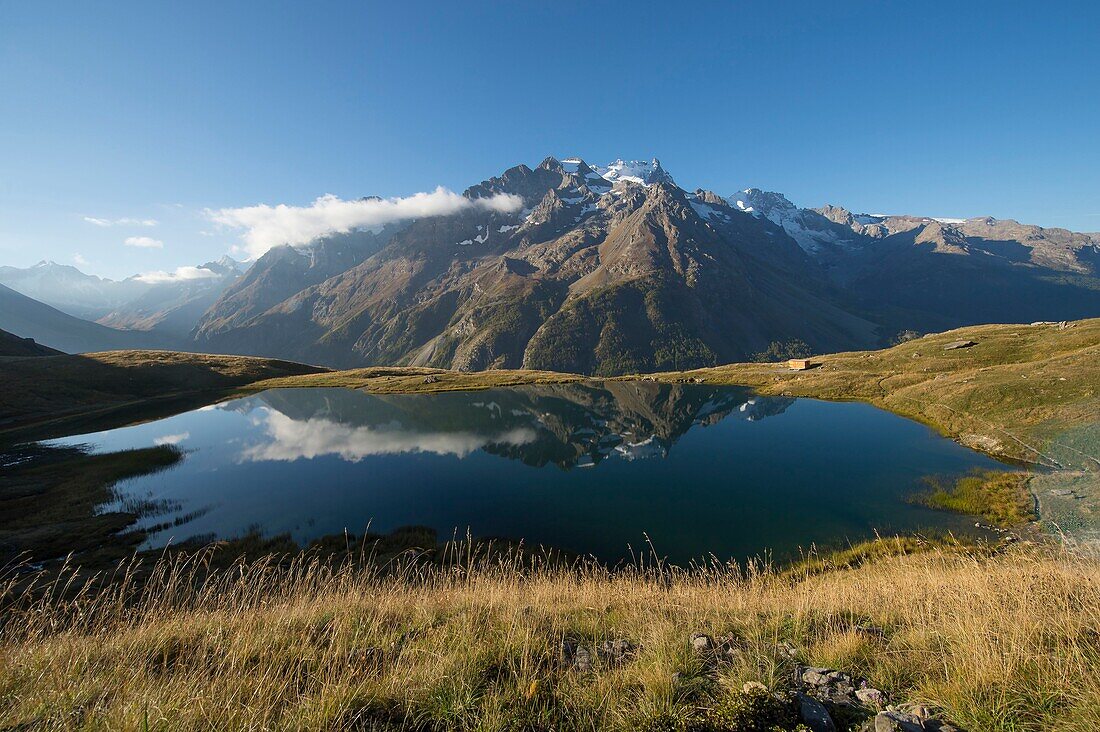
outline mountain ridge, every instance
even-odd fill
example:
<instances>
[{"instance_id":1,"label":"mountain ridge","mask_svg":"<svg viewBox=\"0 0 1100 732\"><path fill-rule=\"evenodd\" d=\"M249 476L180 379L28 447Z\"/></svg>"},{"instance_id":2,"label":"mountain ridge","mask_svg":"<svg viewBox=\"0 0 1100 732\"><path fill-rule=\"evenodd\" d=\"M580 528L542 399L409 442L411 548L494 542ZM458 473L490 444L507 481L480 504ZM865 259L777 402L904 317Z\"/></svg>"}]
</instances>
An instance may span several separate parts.
<instances>
[{"instance_id":1,"label":"mountain ridge","mask_svg":"<svg viewBox=\"0 0 1100 732\"><path fill-rule=\"evenodd\" d=\"M218 287L184 286L139 295L99 319L106 325L170 333L183 349L294 359L340 367L399 364L460 369L525 368L604 374L690 368L750 358L759 351L779 352L798 342L817 352L884 346L898 332L939 330L984 322L1076 319L1100 314L1100 236L983 217L956 218L856 213L837 205L801 209L780 193L747 188L730 196L681 188L658 160L616 160L606 166L590 165L581 158L548 156L533 168L521 163L465 189L463 196L473 200L505 194L520 197L523 209L512 213L480 208L322 237L306 245L273 247L239 276L220 278Z\"/></svg>"}]
</instances>

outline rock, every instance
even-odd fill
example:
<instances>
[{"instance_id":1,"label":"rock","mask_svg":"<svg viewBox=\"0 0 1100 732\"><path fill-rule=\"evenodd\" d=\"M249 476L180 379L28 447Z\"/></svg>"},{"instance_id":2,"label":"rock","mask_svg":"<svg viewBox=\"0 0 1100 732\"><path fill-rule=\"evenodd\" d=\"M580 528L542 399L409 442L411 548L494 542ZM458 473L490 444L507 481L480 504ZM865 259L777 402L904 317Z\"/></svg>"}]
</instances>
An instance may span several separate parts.
<instances>
[{"instance_id":1,"label":"rock","mask_svg":"<svg viewBox=\"0 0 1100 732\"><path fill-rule=\"evenodd\" d=\"M843 681L834 685L833 688L834 695L838 697L851 699L856 688L849 683Z\"/></svg>"},{"instance_id":2,"label":"rock","mask_svg":"<svg viewBox=\"0 0 1100 732\"><path fill-rule=\"evenodd\" d=\"M636 649L633 643L625 639L606 640L598 646L597 651L598 656L610 666L619 666L627 662L634 656Z\"/></svg>"},{"instance_id":3,"label":"rock","mask_svg":"<svg viewBox=\"0 0 1100 732\"><path fill-rule=\"evenodd\" d=\"M572 667L576 670L582 673L586 673L592 670L593 666L592 661L592 655L588 648L571 639L562 640L561 655L563 663Z\"/></svg>"},{"instance_id":4,"label":"rock","mask_svg":"<svg viewBox=\"0 0 1100 732\"><path fill-rule=\"evenodd\" d=\"M587 673L592 671L593 667L591 653L585 646L578 646L573 654L572 663L574 669L581 673Z\"/></svg>"},{"instance_id":5,"label":"rock","mask_svg":"<svg viewBox=\"0 0 1100 732\"><path fill-rule=\"evenodd\" d=\"M885 706L885 694L881 691L870 687L856 690L855 695L858 700L863 703L881 708Z\"/></svg>"},{"instance_id":6,"label":"rock","mask_svg":"<svg viewBox=\"0 0 1100 732\"><path fill-rule=\"evenodd\" d=\"M797 648L790 643L785 641L778 643L777 646L777 652L781 655L792 659L797 657L798 653Z\"/></svg>"},{"instance_id":7,"label":"rock","mask_svg":"<svg viewBox=\"0 0 1100 732\"><path fill-rule=\"evenodd\" d=\"M806 694L798 694L800 719L814 732L836 732L837 728L825 706L821 702Z\"/></svg>"},{"instance_id":8,"label":"rock","mask_svg":"<svg viewBox=\"0 0 1100 732\"><path fill-rule=\"evenodd\" d=\"M742 692L747 694L755 692L767 692L767 687L761 683L756 681L749 681L744 684L742 688Z\"/></svg>"},{"instance_id":9,"label":"rock","mask_svg":"<svg viewBox=\"0 0 1100 732\"><path fill-rule=\"evenodd\" d=\"M434 375L427 375L423 380L423 384L433 384L439 381L438 377Z\"/></svg>"},{"instance_id":10,"label":"rock","mask_svg":"<svg viewBox=\"0 0 1100 732\"><path fill-rule=\"evenodd\" d=\"M829 684L831 680L829 675L833 670L825 668L814 668L813 667L803 669L801 675L801 680L805 683L815 686L825 686Z\"/></svg>"},{"instance_id":11,"label":"rock","mask_svg":"<svg viewBox=\"0 0 1100 732\"><path fill-rule=\"evenodd\" d=\"M970 340L958 340L946 344L943 348L944 351L953 350L969 348L978 344L974 341Z\"/></svg>"},{"instance_id":12,"label":"rock","mask_svg":"<svg viewBox=\"0 0 1100 732\"><path fill-rule=\"evenodd\" d=\"M701 654L714 650L715 644L713 638L707 634L701 633L694 633L691 637L691 644L694 651Z\"/></svg>"},{"instance_id":13,"label":"rock","mask_svg":"<svg viewBox=\"0 0 1100 732\"><path fill-rule=\"evenodd\" d=\"M874 732L924 732L925 728L921 723L920 719L912 715L890 711L884 711L877 714L874 720Z\"/></svg>"}]
</instances>

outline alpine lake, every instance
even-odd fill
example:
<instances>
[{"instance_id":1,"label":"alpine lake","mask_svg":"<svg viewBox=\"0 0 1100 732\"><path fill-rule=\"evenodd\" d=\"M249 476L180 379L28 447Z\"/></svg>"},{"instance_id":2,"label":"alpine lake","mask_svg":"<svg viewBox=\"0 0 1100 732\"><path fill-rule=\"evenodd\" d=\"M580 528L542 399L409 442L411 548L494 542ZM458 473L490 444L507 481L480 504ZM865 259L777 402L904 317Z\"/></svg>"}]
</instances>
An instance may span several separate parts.
<instances>
[{"instance_id":1,"label":"alpine lake","mask_svg":"<svg viewBox=\"0 0 1100 732\"><path fill-rule=\"evenodd\" d=\"M680 565L695 560L789 559L813 546L835 548L884 534L930 532L974 535L974 518L924 508L912 500L928 476L951 476L1000 464L938 435L926 427L865 404L758 396L738 387L615 381L411 395L378 395L342 388L276 389L138 425L47 441L46 446L82 446L95 453L169 444L183 451L183 458L169 468L119 482L103 512L137 504L158 507L139 518L137 526L149 530L142 548L153 549L191 539L228 539L254 532L269 536L288 534L300 544L332 534L392 531L402 526L429 526L445 539L452 536L497 537L566 550L613 564L649 551Z\"/></svg>"}]
</instances>

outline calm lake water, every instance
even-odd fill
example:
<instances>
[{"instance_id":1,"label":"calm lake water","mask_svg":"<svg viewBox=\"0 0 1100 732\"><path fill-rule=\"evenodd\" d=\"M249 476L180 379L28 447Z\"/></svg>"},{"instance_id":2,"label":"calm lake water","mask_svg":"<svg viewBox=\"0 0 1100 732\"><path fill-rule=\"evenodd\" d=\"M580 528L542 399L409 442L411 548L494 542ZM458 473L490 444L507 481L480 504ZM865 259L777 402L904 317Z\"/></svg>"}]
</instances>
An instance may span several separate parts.
<instances>
[{"instance_id":1,"label":"calm lake water","mask_svg":"<svg viewBox=\"0 0 1100 732\"><path fill-rule=\"evenodd\" d=\"M813 543L834 546L884 533L931 529L972 530L973 520L912 505L905 499L921 487L922 476L996 467L996 462L940 437L922 426L864 404L756 397L741 388L611 382L428 395L375 396L344 389L279 389L141 425L53 441L49 444L87 444L98 452L168 443L187 451L183 461L166 471L122 482L117 488L121 498L159 502L165 511L142 520L145 527L184 518L179 525L150 535L147 548L196 536L231 538L255 529L269 535L287 532L300 542L333 533L389 530L410 524L431 526L446 538L454 532L525 539L615 561L646 545L647 535L658 553L680 563L709 554L740 560L770 551L779 559Z\"/></svg>"}]
</instances>

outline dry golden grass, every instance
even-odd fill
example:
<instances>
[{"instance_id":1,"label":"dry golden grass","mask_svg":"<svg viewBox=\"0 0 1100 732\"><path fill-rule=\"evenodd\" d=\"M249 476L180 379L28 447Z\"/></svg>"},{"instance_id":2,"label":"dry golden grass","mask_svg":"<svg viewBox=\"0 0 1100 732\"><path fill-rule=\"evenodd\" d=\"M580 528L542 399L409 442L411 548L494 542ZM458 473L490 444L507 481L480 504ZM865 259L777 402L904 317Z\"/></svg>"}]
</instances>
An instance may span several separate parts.
<instances>
[{"instance_id":1,"label":"dry golden grass","mask_svg":"<svg viewBox=\"0 0 1100 732\"><path fill-rule=\"evenodd\" d=\"M1037 730L1095 731L1100 724L1100 566L1093 555L1029 545L991 556L939 549L876 560L860 567L792 577L718 567L679 571L653 565L611 573L592 567L561 568L506 559L457 561L445 570L415 564L384 573L357 562L336 567L303 557L286 567L270 561L241 565L196 582L204 557L165 562L144 586L125 580L65 602L48 593L35 600L11 598L0 644L0 729L236 729L679 729L749 679L782 689L796 660L842 668L871 679L898 700L923 701L968 730ZM617 668L601 663L585 674L560 660L565 637L587 644L624 637L639 647L635 657ZM733 635L740 654L710 676L690 650L689 635L694 631ZM797 660L780 650L783 643L794 647Z\"/></svg>"}]
</instances>

